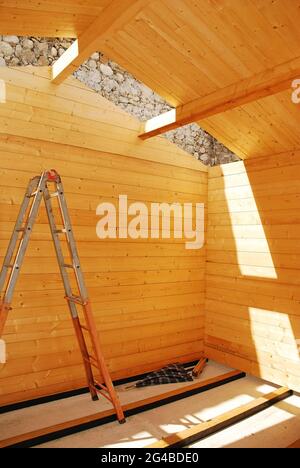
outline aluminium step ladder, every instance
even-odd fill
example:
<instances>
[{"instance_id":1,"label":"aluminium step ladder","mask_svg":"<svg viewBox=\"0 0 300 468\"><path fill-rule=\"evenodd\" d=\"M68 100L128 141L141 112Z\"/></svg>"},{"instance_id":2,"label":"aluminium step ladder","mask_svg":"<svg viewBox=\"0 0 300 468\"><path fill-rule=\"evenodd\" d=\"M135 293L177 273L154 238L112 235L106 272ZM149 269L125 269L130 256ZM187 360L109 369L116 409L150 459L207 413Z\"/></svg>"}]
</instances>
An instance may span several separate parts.
<instances>
[{"instance_id":1,"label":"aluminium step ladder","mask_svg":"<svg viewBox=\"0 0 300 468\"><path fill-rule=\"evenodd\" d=\"M11 307L13 295L30 237L42 199L44 199L45 206L65 292L65 297L67 301L82 357L88 385L92 400L98 400L98 394L103 395L113 404L119 423L125 422L124 414L105 362L99 343L95 324L90 302L85 284L66 202L61 178L55 170L49 170L31 180L26 191L9 244L0 275L0 292L4 291L0 300L0 339ZM57 197L61 221L63 228L58 228L56 223L51 200L53 197ZM66 240L71 261L66 263L61 242L60 235L64 235ZM68 271L73 271L77 283L78 295L73 294ZM81 323L78 311L78 306L82 306L84 324ZM54 192L49 190L48 184L54 184ZM89 351L85 332L88 336L91 352ZM94 379L94 369L99 376L99 380Z\"/></svg>"}]
</instances>

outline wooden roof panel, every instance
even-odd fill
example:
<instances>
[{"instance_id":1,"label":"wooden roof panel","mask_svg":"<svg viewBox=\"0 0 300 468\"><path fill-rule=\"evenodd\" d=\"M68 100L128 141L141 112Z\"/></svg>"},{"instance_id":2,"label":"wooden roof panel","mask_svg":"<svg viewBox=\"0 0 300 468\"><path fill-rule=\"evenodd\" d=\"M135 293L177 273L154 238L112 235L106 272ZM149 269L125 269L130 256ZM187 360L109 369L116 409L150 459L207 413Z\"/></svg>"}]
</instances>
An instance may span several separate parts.
<instances>
[{"instance_id":1,"label":"wooden roof panel","mask_svg":"<svg viewBox=\"0 0 300 468\"><path fill-rule=\"evenodd\" d=\"M300 113L300 106L293 103L291 99L291 91L286 91L281 93L261 99L257 101L223 113L214 116L199 122L199 125L213 135L221 142L237 154L243 158L247 158L271 155L273 154L291 151L300 148L300 135L299 131Z\"/></svg>"},{"instance_id":2,"label":"wooden roof panel","mask_svg":"<svg viewBox=\"0 0 300 468\"><path fill-rule=\"evenodd\" d=\"M21 0L0 0L0 34L5 35L37 36L56 37L76 37L86 29L101 12L106 5L110 3L110 0L60 0L29 0L25 1Z\"/></svg>"},{"instance_id":3,"label":"wooden roof panel","mask_svg":"<svg viewBox=\"0 0 300 468\"><path fill-rule=\"evenodd\" d=\"M136 75L140 80L153 87L156 81L166 83L170 92L176 87L176 105L182 104L244 79L292 59L300 55L300 41L295 40L300 36L297 27L300 21L300 0L294 0L213 0L154 0L146 7L121 30L102 45L102 50L114 60L118 47L126 47L126 55L123 54L122 66L131 71L132 63L146 60L149 65ZM181 93L177 91L178 81L181 86ZM281 13L281 23L277 22ZM168 99L168 91L163 96ZM159 92L159 85L154 89Z\"/></svg>"},{"instance_id":4,"label":"wooden roof panel","mask_svg":"<svg viewBox=\"0 0 300 468\"><path fill-rule=\"evenodd\" d=\"M168 98L173 91L174 85L177 104L181 104L219 89L300 55L299 44L300 0L153 0L145 3L145 7L123 27L113 33L101 46L102 51L116 60L118 48L126 48L126 54L122 54L122 65L131 72L133 62L147 60L148 67L142 67L137 77L147 84L153 86L157 83L154 89L159 92L167 86L164 97ZM112 1L108 0L27 0L0 0L0 34L78 37ZM177 86L182 89L179 94Z\"/></svg>"},{"instance_id":5,"label":"wooden roof panel","mask_svg":"<svg viewBox=\"0 0 300 468\"><path fill-rule=\"evenodd\" d=\"M124 14L124 21L110 29L106 23L108 34L92 38L92 45L133 74L174 106L185 104L270 70L279 65L300 57L300 0L159 0L139 1L139 9L130 8L135 1L113 0L28 0L0 0L0 34L7 34L78 37L85 31L93 29L92 24L106 7L106 19L114 16L115 3L120 10L123 6L132 10L129 15ZM288 92L248 104L201 121L200 125L242 157L251 157L300 147L300 143L296 128L300 110L292 103ZM102 24L100 16L96 24Z\"/></svg>"}]
</instances>

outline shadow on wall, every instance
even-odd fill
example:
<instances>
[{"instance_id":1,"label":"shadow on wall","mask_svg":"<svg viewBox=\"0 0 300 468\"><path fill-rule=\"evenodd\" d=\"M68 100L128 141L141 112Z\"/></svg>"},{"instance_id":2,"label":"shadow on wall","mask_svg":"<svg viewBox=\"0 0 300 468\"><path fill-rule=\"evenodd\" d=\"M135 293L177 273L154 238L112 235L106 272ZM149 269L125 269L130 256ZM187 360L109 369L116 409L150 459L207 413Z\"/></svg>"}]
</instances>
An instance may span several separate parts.
<instances>
[{"instance_id":1,"label":"shadow on wall","mask_svg":"<svg viewBox=\"0 0 300 468\"><path fill-rule=\"evenodd\" d=\"M206 331L207 354L211 357L263 378L299 391L300 387L300 361L299 357L300 319L299 267L300 263L300 204L299 189L300 167L294 158L286 155L240 162L211 170L209 185L209 214L207 272Z\"/></svg>"}]
</instances>

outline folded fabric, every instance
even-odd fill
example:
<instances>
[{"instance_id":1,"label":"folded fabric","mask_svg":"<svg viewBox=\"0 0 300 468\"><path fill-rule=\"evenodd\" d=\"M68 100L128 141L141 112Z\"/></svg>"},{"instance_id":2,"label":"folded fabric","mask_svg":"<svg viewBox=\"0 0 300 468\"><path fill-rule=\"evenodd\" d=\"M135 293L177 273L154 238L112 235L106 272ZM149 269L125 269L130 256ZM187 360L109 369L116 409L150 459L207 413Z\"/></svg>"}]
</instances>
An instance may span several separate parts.
<instances>
[{"instance_id":1,"label":"folded fabric","mask_svg":"<svg viewBox=\"0 0 300 468\"><path fill-rule=\"evenodd\" d=\"M153 385L165 384L181 382L189 381L193 381L192 375L185 369L183 365L178 363L173 363L175 364L170 364L164 367L158 371L153 372L148 375L142 380L138 381L135 386L137 387L141 387Z\"/></svg>"}]
</instances>

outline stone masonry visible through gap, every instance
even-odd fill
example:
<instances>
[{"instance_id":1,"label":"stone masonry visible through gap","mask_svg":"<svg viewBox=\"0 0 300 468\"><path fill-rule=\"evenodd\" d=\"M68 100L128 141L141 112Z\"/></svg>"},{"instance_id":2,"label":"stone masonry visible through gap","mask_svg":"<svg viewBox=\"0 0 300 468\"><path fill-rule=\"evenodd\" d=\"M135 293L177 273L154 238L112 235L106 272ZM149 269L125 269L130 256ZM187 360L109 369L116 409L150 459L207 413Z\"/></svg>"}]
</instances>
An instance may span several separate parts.
<instances>
[{"instance_id":1,"label":"stone masonry visible through gap","mask_svg":"<svg viewBox=\"0 0 300 468\"><path fill-rule=\"evenodd\" d=\"M73 74L76 78L112 102L138 119L144 121L172 109L172 107L158 95L114 62L105 58L101 53L96 52ZM51 66L65 51L72 44L73 39L7 36L0 36L0 66L24 66L28 65L45 66ZM201 161L206 165L211 166L232 162L240 160L237 156L196 124L190 124L165 134L165 137Z\"/></svg>"}]
</instances>

